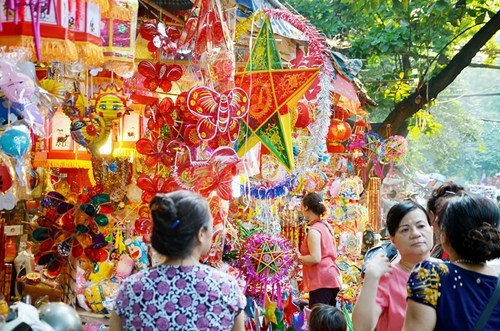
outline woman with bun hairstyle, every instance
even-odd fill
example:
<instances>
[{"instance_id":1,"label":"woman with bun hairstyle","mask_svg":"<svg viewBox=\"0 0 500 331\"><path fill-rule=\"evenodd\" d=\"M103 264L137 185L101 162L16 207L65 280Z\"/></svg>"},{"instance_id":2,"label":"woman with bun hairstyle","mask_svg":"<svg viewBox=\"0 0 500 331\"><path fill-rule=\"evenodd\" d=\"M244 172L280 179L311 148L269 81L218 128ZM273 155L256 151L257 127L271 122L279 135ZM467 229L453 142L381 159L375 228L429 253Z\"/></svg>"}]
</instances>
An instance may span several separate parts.
<instances>
[{"instance_id":1,"label":"woman with bun hairstyle","mask_svg":"<svg viewBox=\"0 0 500 331\"><path fill-rule=\"evenodd\" d=\"M323 203L322 197L316 193L308 193L303 197L302 204L302 214L309 222L310 227L300 247L299 263L303 264L303 290L309 292L309 307L312 309L314 305L321 303L334 306L336 305L336 297L342 285L340 271L336 264L337 251L335 245L335 241L332 229L328 223L321 218L325 216L326 211L326 207Z\"/></svg>"},{"instance_id":2,"label":"woman with bun hairstyle","mask_svg":"<svg viewBox=\"0 0 500 331\"><path fill-rule=\"evenodd\" d=\"M444 249L449 255L451 263L425 261L415 267L408 282L408 302L404 330L417 330L421 331L432 330L500 330L500 304L492 302L492 309L489 314L483 315L489 301L493 296L495 290L500 291L498 273L486 265L486 261L500 257L500 250L499 209L492 200L481 196L462 192L462 195L449 199L443 217L441 225L441 241Z\"/></svg>"},{"instance_id":3,"label":"woman with bun hairstyle","mask_svg":"<svg viewBox=\"0 0 500 331\"><path fill-rule=\"evenodd\" d=\"M115 301L115 309L111 317L110 330L235 330L244 331L244 315L243 310L246 304L246 300L237 284L236 280L227 274L200 263L200 257L208 252L212 243L213 221L207 201L199 194L184 190L155 196L152 200L150 206L153 222L151 244L156 251L166 257L164 264L144 270L127 278L122 285Z\"/></svg>"}]
</instances>

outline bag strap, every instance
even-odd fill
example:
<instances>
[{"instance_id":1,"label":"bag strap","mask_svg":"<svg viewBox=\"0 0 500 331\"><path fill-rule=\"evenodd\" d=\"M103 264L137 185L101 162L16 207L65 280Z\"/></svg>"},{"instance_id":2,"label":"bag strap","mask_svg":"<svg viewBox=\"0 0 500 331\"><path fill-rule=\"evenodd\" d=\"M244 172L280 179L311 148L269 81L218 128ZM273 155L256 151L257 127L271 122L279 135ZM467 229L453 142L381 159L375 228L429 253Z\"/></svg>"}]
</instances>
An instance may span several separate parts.
<instances>
[{"instance_id":1,"label":"bag strap","mask_svg":"<svg viewBox=\"0 0 500 331\"><path fill-rule=\"evenodd\" d=\"M484 329L496 305L500 298L500 277L498 277L496 287L493 294L487 304L481 316L475 326L474 331L479 331Z\"/></svg>"}]
</instances>

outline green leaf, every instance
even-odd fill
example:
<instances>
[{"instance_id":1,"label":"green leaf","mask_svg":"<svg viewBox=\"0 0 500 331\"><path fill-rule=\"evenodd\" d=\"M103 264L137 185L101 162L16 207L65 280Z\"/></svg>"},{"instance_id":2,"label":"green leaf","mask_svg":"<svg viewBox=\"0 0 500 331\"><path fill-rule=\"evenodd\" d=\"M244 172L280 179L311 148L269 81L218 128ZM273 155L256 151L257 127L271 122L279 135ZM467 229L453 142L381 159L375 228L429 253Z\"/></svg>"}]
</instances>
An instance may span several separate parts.
<instances>
[{"instance_id":1,"label":"green leaf","mask_svg":"<svg viewBox=\"0 0 500 331\"><path fill-rule=\"evenodd\" d=\"M412 138L416 139L419 135L420 134L420 130L417 126L413 126L410 130L409 132Z\"/></svg>"},{"instance_id":2,"label":"green leaf","mask_svg":"<svg viewBox=\"0 0 500 331\"><path fill-rule=\"evenodd\" d=\"M486 13L484 11L483 13L476 17L475 22L476 24L480 24L484 22L485 16Z\"/></svg>"}]
</instances>

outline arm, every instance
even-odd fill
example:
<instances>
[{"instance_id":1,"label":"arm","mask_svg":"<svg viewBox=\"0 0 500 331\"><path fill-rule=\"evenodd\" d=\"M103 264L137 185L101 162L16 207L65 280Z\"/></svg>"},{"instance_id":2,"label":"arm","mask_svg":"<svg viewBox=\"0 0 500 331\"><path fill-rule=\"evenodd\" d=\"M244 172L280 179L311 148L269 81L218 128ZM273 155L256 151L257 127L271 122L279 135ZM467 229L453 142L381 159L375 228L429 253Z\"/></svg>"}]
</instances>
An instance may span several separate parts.
<instances>
[{"instance_id":1,"label":"arm","mask_svg":"<svg viewBox=\"0 0 500 331\"><path fill-rule=\"evenodd\" d=\"M406 316L403 329L405 331L410 331L414 330L423 331L431 331L435 329L437 318L436 310L431 307L414 301L408 298L407 305Z\"/></svg>"},{"instance_id":2,"label":"arm","mask_svg":"<svg viewBox=\"0 0 500 331\"><path fill-rule=\"evenodd\" d=\"M364 282L354 308L352 315L352 320L353 326L356 331L373 331L378 323L378 320L383 310L376 302L377 292L380 279L385 273L392 272L391 266L389 260L383 254L378 256L374 256L371 261L367 264Z\"/></svg>"},{"instance_id":3,"label":"arm","mask_svg":"<svg viewBox=\"0 0 500 331\"><path fill-rule=\"evenodd\" d=\"M236 316L232 330L233 331L245 331L244 323L245 319L245 314L243 311L239 311L241 312Z\"/></svg>"},{"instance_id":4,"label":"arm","mask_svg":"<svg viewBox=\"0 0 500 331\"><path fill-rule=\"evenodd\" d=\"M119 316L113 311L112 311L110 315L110 325L109 330L112 331L121 331L122 329L121 321Z\"/></svg>"},{"instance_id":5,"label":"arm","mask_svg":"<svg viewBox=\"0 0 500 331\"><path fill-rule=\"evenodd\" d=\"M320 232L314 229L310 229L307 237L309 250L310 254L308 255L298 257L300 263L305 264L316 264L320 262L322 257L321 246L321 236Z\"/></svg>"}]
</instances>

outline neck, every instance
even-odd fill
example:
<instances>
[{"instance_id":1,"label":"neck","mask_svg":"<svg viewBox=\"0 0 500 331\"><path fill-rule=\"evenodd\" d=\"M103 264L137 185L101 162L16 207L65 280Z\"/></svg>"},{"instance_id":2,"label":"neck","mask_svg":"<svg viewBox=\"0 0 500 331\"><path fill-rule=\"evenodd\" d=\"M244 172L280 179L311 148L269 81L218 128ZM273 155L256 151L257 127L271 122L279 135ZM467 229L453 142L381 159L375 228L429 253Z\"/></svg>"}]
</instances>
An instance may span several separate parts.
<instances>
[{"instance_id":1,"label":"neck","mask_svg":"<svg viewBox=\"0 0 500 331\"><path fill-rule=\"evenodd\" d=\"M486 265L486 262L476 261L468 259L455 259L452 263L456 264L467 265L478 266L482 266Z\"/></svg>"},{"instance_id":2,"label":"neck","mask_svg":"<svg viewBox=\"0 0 500 331\"><path fill-rule=\"evenodd\" d=\"M405 271L409 273L411 273L413 269L416 264L408 261L400 260L399 262L399 266Z\"/></svg>"},{"instance_id":3,"label":"neck","mask_svg":"<svg viewBox=\"0 0 500 331\"><path fill-rule=\"evenodd\" d=\"M167 258L164 264L166 265L181 266L191 266L200 264L199 259L196 259L193 255L189 255L189 256L182 258Z\"/></svg>"}]
</instances>

